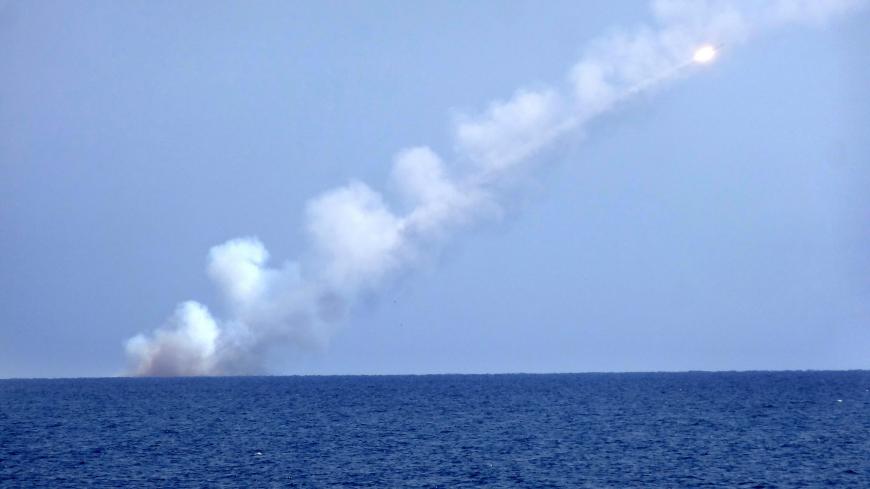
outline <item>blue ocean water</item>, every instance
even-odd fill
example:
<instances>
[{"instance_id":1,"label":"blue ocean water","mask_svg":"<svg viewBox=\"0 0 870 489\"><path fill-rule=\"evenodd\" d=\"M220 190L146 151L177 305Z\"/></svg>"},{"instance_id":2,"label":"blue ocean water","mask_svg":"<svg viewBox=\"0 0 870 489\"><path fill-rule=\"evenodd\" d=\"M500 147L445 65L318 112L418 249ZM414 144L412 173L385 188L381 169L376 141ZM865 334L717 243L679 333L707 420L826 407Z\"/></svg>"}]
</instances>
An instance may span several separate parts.
<instances>
[{"instance_id":1,"label":"blue ocean water","mask_svg":"<svg viewBox=\"0 0 870 489\"><path fill-rule=\"evenodd\" d=\"M0 487L583 487L870 487L870 371L844 372L648 373L626 374L482 375L137 379L0 380Z\"/></svg>"}]
</instances>

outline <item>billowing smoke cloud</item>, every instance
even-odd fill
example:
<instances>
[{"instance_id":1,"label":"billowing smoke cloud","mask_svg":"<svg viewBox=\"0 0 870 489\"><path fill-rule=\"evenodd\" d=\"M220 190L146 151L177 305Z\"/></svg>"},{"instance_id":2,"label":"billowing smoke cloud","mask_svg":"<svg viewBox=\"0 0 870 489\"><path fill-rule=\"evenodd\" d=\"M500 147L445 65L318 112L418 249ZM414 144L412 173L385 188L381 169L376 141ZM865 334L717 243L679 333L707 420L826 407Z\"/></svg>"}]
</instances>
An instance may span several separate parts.
<instances>
[{"instance_id":1,"label":"billowing smoke cloud","mask_svg":"<svg viewBox=\"0 0 870 489\"><path fill-rule=\"evenodd\" d=\"M791 22L816 24L864 5L865 0L770 0L765 2L700 0L657 0L652 3L655 26L614 32L591 43L582 59L569 70L566 82L560 86L518 90L511 98L492 102L481 114L459 117L455 122L455 154L451 165L427 146L400 150L393 161L391 180L404 201L397 204L404 212L395 211L380 193L357 181L321 194L307 203L306 214L310 249L303 260L272 266L265 246L255 237L237 238L210 249L207 273L217 286L227 306L228 318L216 318L204 305L191 301L181 303L163 328L133 337L125 344L133 375L216 375L260 372L263 351L276 344L307 348L324 346L360 294L372 292L434 250L461 228L500 214L499 200L512 181L535 161L535 154L567 132L579 132L585 124L630 97L692 72L690 62L694 49L704 43L733 47L764 29Z\"/></svg>"}]
</instances>

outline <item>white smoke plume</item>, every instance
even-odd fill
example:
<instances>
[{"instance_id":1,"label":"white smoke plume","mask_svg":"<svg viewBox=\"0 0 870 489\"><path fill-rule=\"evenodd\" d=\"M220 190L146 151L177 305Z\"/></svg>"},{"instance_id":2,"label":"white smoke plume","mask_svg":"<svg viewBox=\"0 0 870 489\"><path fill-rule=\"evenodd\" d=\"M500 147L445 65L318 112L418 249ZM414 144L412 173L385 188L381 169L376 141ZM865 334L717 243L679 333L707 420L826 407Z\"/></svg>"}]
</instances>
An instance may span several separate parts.
<instances>
[{"instance_id":1,"label":"white smoke plume","mask_svg":"<svg viewBox=\"0 0 870 489\"><path fill-rule=\"evenodd\" d=\"M592 42L560 86L520 90L507 100L494 101L479 115L460 117L455 123L455 156L450 166L429 147L413 147L397 152L390 177L404 200L401 213L393 209L380 193L357 181L321 194L307 203L306 214L310 249L304 260L271 267L267 250L256 237L237 238L211 248L206 272L219 288L229 312L227 318L215 318L205 305L190 301L182 303L163 328L128 339L126 349L133 375L218 375L262 372L262 352L276 343L304 348L325 344L360 294L374 291L451 237L458 229L499 214L499 199L513 178L533 162L535 154L567 132L578 132L590 121L630 97L692 72L692 53L700 44L734 47L761 31L785 23L820 24L865 5L866 0L791 0L747 1L655 0L651 5L655 25L612 33Z\"/></svg>"}]
</instances>

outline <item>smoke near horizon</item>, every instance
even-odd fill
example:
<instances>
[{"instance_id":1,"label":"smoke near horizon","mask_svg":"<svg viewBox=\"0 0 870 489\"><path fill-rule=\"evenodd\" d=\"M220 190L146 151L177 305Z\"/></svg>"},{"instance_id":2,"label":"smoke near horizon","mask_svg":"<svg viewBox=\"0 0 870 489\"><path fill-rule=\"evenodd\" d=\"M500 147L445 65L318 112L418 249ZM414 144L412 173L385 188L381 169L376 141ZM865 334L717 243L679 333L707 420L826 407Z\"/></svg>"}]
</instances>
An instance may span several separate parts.
<instances>
[{"instance_id":1,"label":"smoke near horizon","mask_svg":"<svg viewBox=\"0 0 870 489\"><path fill-rule=\"evenodd\" d=\"M390 178L402 201L390 204L381 193L356 180L310 199L305 208L308 248L299 260L270 265L270 254L257 237L240 237L210 248L206 270L225 303L226 317L218 318L203 303L184 301L164 325L150 333L139 334L125 342L131 375L175 376L262 373L264 352L276 344L306 349L324 347L362 294L376 292L398 274L409 269L455 236L457 232L483 220L499 217L505 193L535 161L535 155L567 133L580 133L586 124L633 96L693 72L692 53L701 45L734 47L763 30L787 23L823 24L831 18L866 5L866 0L776 0L768 2L657 0L651 3L654 25L616 31L592 41L560 85L531 89L519 89L506 100L493 100L482 113L456 118L453 129L455 151L448 162L427 145L400 149L393 159Z\"/></svg>"}]
</instances>

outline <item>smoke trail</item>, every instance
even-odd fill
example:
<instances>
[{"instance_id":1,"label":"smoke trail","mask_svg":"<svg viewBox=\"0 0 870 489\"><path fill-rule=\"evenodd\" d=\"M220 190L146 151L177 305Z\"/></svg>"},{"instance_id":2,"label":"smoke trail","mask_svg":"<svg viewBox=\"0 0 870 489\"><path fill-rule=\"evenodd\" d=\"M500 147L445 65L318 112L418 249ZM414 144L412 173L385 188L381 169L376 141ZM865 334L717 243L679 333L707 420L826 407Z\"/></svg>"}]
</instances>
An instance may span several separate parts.
<instances>
[{"instance_id":1,"label":"smoke trail","mask_svg":"<svg viewBox=\"0 0 870 489\"><path fill-rule=\"evenodd\" d=\"M325 345L360 293L377 290L383 283L427 254L461 228L499 214L499 198L512 179L533 162L535 154L567 132L581 130L585 124L631 96L692 72L689 61L695 48L703 42L731 46L744 42L761 30L786 23L821 23L864 5L866 0L776 0L764 2L744 2L685 0L656 0L651 5L656 25L612 33L591 43L582 59L570 69L566 84L535 90L519 90L508 100L492 102L482 114L458 118L454 126L456 148L455 163L449 166L428 146L400 150L393 160L391 178L409 210L399 214L385 202L381 194L359 181L329 191L309 201L305 211L310 249L306 259L271 267L267 250L256 237L237 238L211 248L206 272L217 286L230 311L227 318L215 318L204 305L191 301L181 303L166 325L149 334L139 334L125 343L133 375L211 375L261 372L262 352L275 342L304 348Z\"/></svg>"}]
</instances>

